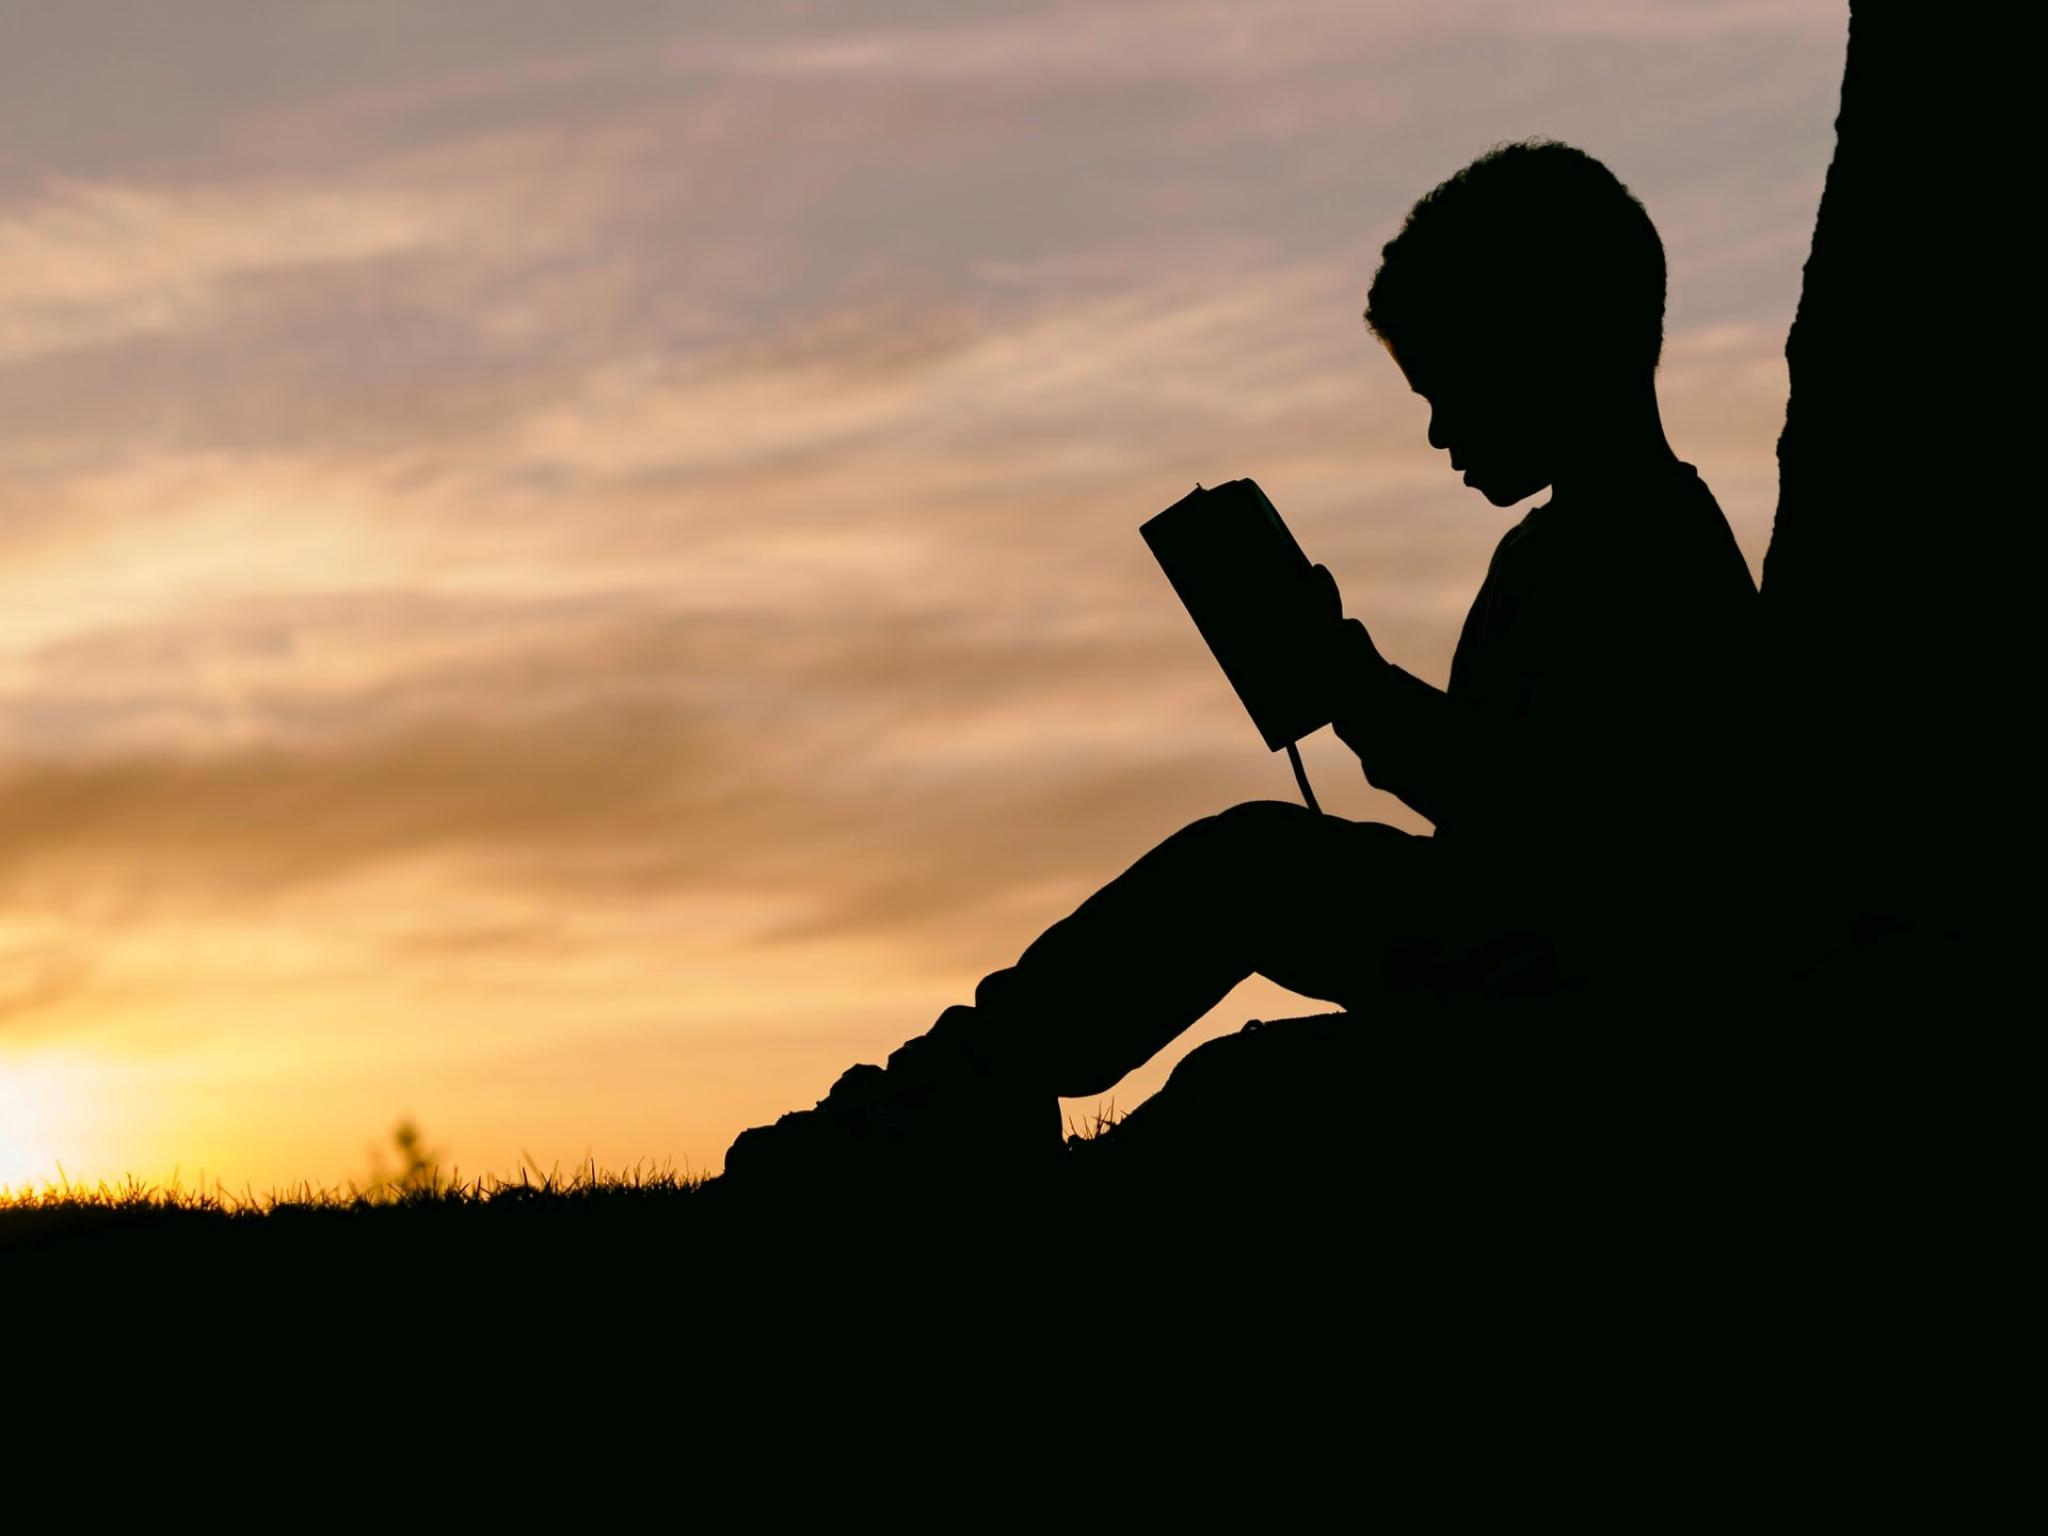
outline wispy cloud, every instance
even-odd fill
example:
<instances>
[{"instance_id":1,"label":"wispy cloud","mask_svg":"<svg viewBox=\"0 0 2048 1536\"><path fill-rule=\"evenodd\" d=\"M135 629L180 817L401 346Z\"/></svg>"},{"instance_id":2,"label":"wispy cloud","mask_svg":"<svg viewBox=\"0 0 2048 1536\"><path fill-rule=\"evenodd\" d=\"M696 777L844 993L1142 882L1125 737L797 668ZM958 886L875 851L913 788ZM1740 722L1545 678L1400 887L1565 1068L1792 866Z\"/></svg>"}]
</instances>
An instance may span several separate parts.
<instances>
[{"instance_id":1,"label":"wispy cloud","mask_svg":"<svg viewBox=\"0 0 2048 1536\"><path fill-rule=\"evenodd\" d=\"M203 328L267 276L359 263L451 244L478 233L476 219L444 201L317 187L266 187L166 192L118 185L60 184L47 196L0 219L0 366L57 352Z\"/></svg>"}]
</instances>

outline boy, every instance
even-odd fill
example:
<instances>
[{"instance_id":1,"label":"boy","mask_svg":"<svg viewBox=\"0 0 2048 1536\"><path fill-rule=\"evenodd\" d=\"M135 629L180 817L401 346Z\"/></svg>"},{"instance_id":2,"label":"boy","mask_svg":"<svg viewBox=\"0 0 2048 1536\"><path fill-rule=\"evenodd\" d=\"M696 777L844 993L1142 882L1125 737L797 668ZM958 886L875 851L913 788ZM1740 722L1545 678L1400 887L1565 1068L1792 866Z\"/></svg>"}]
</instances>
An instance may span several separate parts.
<instances>
[{"instance_id":1,"label":"boy","mask_svg":"<svg viewBox=\"0 0 2048 1536\"><path fill-rule=\"evenodd\" d=\"M727 1175L739 1185L877 1150L995 1169L1040 1167L1063 1147L1057 1098L1103 1093L1254 973L1364 1014L1394 986L1450 993L1647 979L1716 956L1716 934L1751 825L1743 724L1750 709L1758 592L1713 496L1665 440L1655 388L1665 294L1663 246L1643 207L1600 162L1559 142L1534 140L1495 148L1422 198L1382 254L1364 320L1430 410L1429 441L1496 507L1553 491L1501 540L1463 629L1445 691L1384 660L1320 566L1332 637L1324 655L1304 659L1328 688L1334 727L1374 782L1436 823L1430 838L1269 800L1240 804L1181 828L1084 902L881 1067L852 1067L818 1107L742 1134L727 1157Z\"/></svg>"}]
</instances>

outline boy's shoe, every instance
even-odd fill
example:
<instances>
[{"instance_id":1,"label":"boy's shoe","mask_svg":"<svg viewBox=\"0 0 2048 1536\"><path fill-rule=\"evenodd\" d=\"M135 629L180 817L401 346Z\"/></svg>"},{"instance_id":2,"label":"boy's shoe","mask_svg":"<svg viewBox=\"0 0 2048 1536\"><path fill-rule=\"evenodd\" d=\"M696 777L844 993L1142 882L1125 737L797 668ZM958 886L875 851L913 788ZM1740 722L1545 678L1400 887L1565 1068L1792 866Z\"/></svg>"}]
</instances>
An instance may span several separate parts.
<instances>
[{"instance_id":1,"label":"boy's shoe","mask_svg":"<svg viewBox=\"0 0 2048 1536\"><path fill-rule=\"evenodd\" d=\"M846 1070L814 1109L787 1113L773 1124L743 1131L728 1152L722 1182L727 1188L822 1192L881 1184L887 1190L1039 1181L1057 1171L1066 1145L1057 1097L1032 1090L976 1050L976 1022L971 1006L948 1007L931 1030L891 1052L886 1069L862 1062Z\"/></svg>"}]
</instances>

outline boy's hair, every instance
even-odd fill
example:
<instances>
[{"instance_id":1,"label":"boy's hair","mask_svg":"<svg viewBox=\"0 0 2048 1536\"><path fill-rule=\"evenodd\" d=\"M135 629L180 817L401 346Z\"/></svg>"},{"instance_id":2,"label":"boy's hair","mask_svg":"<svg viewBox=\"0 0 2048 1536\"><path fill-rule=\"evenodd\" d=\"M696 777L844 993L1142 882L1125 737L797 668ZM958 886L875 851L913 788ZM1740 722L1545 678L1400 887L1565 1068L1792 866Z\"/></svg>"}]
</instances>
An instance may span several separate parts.
<instances>
[{"instance_id":1,"label":"boy's hair","mask_svg":"<svg viewBox=\"0 0 2048 1536\"><path fill-rule=\"evenodd\" d=\"M1383 250L1363 318L1376 336L1419 354L1439 339L1561 342L1589 361L1655 370L1661 351L1667 272L1662 243L1644 207L1602 162L1560 141L1533 139L1497 145L1421 198Z\"/></svg>"}]
</instances>

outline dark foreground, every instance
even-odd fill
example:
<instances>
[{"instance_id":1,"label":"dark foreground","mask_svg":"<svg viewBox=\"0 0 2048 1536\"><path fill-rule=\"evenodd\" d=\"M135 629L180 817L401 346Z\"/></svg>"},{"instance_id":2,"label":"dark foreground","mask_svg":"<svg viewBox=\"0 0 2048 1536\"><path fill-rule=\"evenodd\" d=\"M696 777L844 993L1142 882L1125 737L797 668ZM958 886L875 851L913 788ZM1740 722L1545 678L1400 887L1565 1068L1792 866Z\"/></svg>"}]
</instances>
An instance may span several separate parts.
<instances>
[{"instance_id":1,"label":"dark foreground","mask_svg":"<svg viewBox=\"0 0 2048 1536\"><path fill-rule=\"evenodd\" d=\"M2031 1073L2018 1068L2015 1016L1949 993L1947 965L1900 970L1860 962L1853 989L1825 979L1768 1007L1720 996L1588 1009L1275 1021L1193 1052L1167 1088L1033 1189L988 1187L968 1170L940 1170L915 1189L847 1179L805 1198L739 1199L715 1181L600 1179L372 1206L282 1204L266 1214L121 1201L0 1210L0 1287L15 1405L72 1434L135 1420L141 1401L173 1402L164 1421L317 1438L325 1421L489 1429L502 1443L487 1480L499 1498L576 1440L596 1459L651 1439L662 1454L637 1465L707 1476L720 1436L799 1455L754 1483L755 1501L798 1496L820 1446L875 1445L868 1483L824 1490L832 1502L893 1511L969 1479L978 1520L1023 1487L1039 1498L1087 1487L1183 1501L1250 1481L1262 1524L1395 1486L1446 1522L1452 1508L1553 1505L1749 1515L1790 1476L1802 1509L1896 1508L1895 1473L2001 1456L2019 1421L1998 1408L2021 1365L2015 1320L2032 1301L2019 1260L2037 1220ZM1952 1518L1979 1485L1943 1474L1928 1512Z\"/></svg>"},{"instance_id":2,"label":"dark foreground","mask_svg":"<svg viewBox=\"0 0 2048 1536\"><path fill-rule=\"evenodd\" d=\"M1947 960L1901 972L1858 961L1853 992L1826 977L1767 1006L1725 996L1486 1011L1419 1009L1373 1021L1337 1014L1254 1026L1190 1054L1166 1090L1098 1138L1071 1142L1062 1168L1036 1186L994 1184L968 1168L932 1168L915 1181L851 1173L810 1190L769 1196L672 1176L572 1179L418 1194L394 1203L280 1202L266 1210L136 1197L0 1207L0 1285L15 1296L113 1285L155 1305L282 1306L331 1314L516 1308L590 1316L673 1306L703 1329L829 1325L864 1308L900 1309L906 1325L1079 1336L1202 1318L1209 1334L1293 1323L1357 1327L1382 1345L1410 1329L1554 1335L1560 1326L1643 1329L1642 1344L1794 1329L1815 1346L1911 1275L1929 1284L2033 1222L2014 1019L1951 993Z\"/></svg>"}]
</instances>

